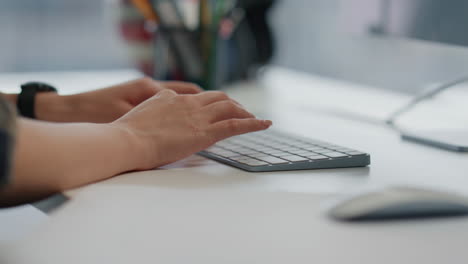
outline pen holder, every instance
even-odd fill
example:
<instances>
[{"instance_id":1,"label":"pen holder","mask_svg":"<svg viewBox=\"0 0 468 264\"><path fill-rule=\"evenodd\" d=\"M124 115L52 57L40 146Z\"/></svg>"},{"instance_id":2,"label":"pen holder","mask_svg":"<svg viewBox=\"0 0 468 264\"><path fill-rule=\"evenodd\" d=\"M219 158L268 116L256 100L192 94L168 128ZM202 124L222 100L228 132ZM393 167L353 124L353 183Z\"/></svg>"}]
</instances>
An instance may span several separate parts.
<instances>
[{"instance_id":1,"label":"pen holder","mask_svg":"<svg viewBox=\"0 0 468 264\"><path fill-rule=\"evenodd\" d=\"M180 43L177 36L183 36L187 39L189 39L190 45L194 45L197 41L196 38L197 34L196 32L187 30L183 28L165 27L158 26L154 32L152 56L154 65L153 72L153 78L161 80L177 80L184 81L199 82L199 77L191 75L187 72L187 67L191 61L185 55L183 49L186 43ZM198 46L194 46L191 51L198 52ZM199 57L196 53L194 56Z\"/></svg>"},{"instance_id":2,"label":"pen holder","mask_svg":"<svg viewBox=\"0 0 468 264\"><path fill-rule=\"evenodd\" d=\"M128 44L130 58L141 71L148 75L161 80L178 80L198 83L207 90L219 89L225 84L255 77L256 69L268 63L273 54L273 40L264 15L268 8L252 4L260 1L242 2L221 20L216 26L202 26L196 30L188 30L184 28L165 28L146 21L130 2L122 0L115 0L121 3L119 18L119 28L122 36Z\"/></svg>"},{"instance_id":3,"label":"pen holder","mask_svg":"<svg viewBox=\"0 0 468 264\"><path fill-rule=\"evenodd\" d=\"M207 90L215 90L220 88L222 84L229 80L228 74L233 66L232 58L237 58L231 52L235 52L235 48L229 49L229 45L225 45L230 41L222 39L218 35L218 30L206 29L201 29L193 31L182 28L166 27L157 27L153 41L153 59L154 67L153 76L155 79L188 81L193 82L198 84Z\"/></svg>"}]
</instances>

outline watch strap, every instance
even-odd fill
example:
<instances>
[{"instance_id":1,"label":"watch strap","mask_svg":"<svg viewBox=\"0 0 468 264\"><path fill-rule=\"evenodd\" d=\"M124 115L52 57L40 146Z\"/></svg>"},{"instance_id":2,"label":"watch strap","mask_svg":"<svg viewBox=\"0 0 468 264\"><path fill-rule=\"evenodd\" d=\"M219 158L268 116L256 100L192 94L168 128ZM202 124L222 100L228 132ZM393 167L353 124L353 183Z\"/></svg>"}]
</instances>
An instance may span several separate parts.
<instances>
[{"instance_id":1,"label":"watch strap","mask_svg":"<svg viewBox=\"0 0 468 264\"><path fill-rule=\"evenodd\" d=\"M35 82L32 82L21 85L21 92L18 96L17 105L19 113L23 116L35 119L36 118L35 111L35 100L37 92L57 92L57 89L49 85L44 83Z\"/></svg>"}]
</instances>

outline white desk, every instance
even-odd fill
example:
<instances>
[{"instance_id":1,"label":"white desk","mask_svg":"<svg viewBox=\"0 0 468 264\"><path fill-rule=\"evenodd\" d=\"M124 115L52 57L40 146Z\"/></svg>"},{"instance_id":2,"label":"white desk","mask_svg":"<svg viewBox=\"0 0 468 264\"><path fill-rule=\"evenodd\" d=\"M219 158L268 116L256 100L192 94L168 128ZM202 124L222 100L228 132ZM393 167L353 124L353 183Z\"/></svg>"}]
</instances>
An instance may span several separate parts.
<instances>
[{"instance_id":1,"label":"white desk","mask_svg":"<svg viewBox=\"0 0 468 264\"><path fill-rule=\"evenodd\" d=\"M416 222L345 225L325 219L318 208L318 202L326 195L369 184L405 183L419 185L434 185L468 193L468 155L448 152L401 141L395 132L376 123L406 101L409 96L306 75L276 68L267 72L259 84L246 84L229 88L228 93L252 110L274 120L276 128L301 135L330 141L369 152L373 156L370 168L361 168L251 174L195 156L159 170L127 174L113 179L66 193L74 199L53 217L52 221L39 232L13 250L10 256L26 255L36 263L113 263L125 263L133 259L147 264L159 259L164 263L194 262L199 263L283 263L287 262L312 263L340 263L346 261L350 263L442 263L460 263L468 259L464 241L468 234L468 219L435 220ZM463 115L450 114L450 118L438 118L450 113L467 113L466 93L455 91L436 101L423 105L419 111L402 119L402 125L453 127L468 128L468 123ZM192 228L206 232L187 237L192 220L195 224ZM283 204L282 211L275 211L275 204ZM348 119L343 116L359 117L360 121ZM217 226L216 232L211 232L213 225ZM182 230L180 219L185 219ZM161 228L159 219L165 219Z\"/></svg>"}]
</instances>

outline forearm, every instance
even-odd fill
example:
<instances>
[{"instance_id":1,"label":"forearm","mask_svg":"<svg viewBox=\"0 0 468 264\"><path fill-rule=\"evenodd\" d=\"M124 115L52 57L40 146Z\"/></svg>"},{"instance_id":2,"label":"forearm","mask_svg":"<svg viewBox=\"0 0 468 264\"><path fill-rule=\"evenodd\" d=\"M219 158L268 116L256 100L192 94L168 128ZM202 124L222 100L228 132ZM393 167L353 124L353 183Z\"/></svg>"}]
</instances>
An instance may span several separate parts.
<instances>
[{"instance_id":1,"label":"forearm","mask_svg":"<svg viewBox=\"0 0 468 264\"><path fill-rule=\"evenodd\" d=\"M74 114L73 107L76 107L76 100L73 100L73 96L63 96L56 93L38 93L36 96L35 113L38 120L48 121L53 122L66 122L73 121ZM5 94L1 93L2 96L9 101L12 105L16 105L18 98L18 94Z\"/></svg>"},{"instance_id":2,"label":"forearm","mask_svg":"<svg viewBox=\"0 0 468 264\"><path fill-rule=\"evenodd\" d=\"M22 119L18 123L18 131L14 159L13 178L7 189L0 193L1 200L14 203L37 198L45 195L105 179L127 171L133 170L138 168L137 150L136 145L124 130L109 124L55 124Z\"/></svg>"},{"instance_id":3,"label":"forearm","mask_svg":"<svg viewBox=\"0 0 468 264\"><path fill-rule=\"evenodd\" d=\"M11 103L11 104L16 105L18 95L16 94L7 94L1 93L1 95Z\"/></svg>"}]
</instances>

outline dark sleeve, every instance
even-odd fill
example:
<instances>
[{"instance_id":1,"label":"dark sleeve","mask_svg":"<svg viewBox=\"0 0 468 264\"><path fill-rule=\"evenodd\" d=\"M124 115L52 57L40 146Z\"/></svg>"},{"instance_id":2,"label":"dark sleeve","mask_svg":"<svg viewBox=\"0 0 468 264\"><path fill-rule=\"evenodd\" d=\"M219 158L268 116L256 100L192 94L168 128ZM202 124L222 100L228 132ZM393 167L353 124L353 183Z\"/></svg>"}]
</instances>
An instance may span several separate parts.
<instances>
[{"instance_id":1,"label":"dark sleeve","mask_svg":"<svg viewBox=\"0 0 468 264\"><path fill-rule=\"evenodd\" d=\"M7 184L9 179L13 157L13 151L15 139L16 125L16 111L10 103L5 100L0 93L0 188Z\"/></svg>"}]
</instances>

